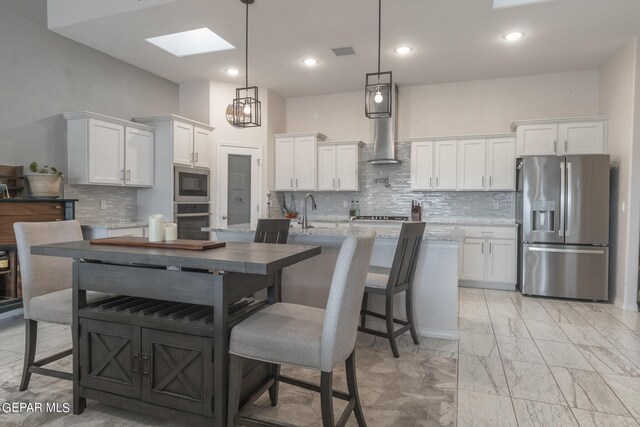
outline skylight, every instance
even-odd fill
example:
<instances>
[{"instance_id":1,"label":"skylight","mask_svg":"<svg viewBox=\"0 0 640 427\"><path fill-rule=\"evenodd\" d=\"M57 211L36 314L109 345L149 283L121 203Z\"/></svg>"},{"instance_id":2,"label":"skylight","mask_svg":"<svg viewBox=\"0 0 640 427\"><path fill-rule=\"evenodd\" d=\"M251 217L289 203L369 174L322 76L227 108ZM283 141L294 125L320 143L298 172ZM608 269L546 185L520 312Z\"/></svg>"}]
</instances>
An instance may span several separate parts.
<instances>
[{"instance_id":1,"label":"skylight","mask_svg":"<svg viewBox=\"0 0 640 427\"><path fill-rule=\"evenodd\" d=\"M522 6L531 4L552 1L556 0L493 0L493 9L498 9L511 7Z\"/></svg>"},{"instance_id":2,"label":"skylight","mask_svg":"<svg viewBox=\"0 0 640 427\"><path fill-rule=\"evenodd\" d=\"M188 56L225 50L234 49L235 47L208 28L205 27L197 29L149 38L145 40L178 57Z\"/></svg>"}]
</instances>

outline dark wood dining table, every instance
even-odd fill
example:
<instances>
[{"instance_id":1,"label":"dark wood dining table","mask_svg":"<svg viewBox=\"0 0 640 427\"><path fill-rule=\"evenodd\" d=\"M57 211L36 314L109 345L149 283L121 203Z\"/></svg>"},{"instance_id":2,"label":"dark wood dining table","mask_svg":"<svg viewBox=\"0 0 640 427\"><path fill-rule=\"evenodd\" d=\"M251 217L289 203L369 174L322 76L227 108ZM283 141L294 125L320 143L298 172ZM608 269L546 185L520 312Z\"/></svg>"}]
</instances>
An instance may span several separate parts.
<instances>
[{"instance_id":1,"label":"dark wood dining table","mask_svg":"<svg viewBox=\"0 0 640 427\"><path fill-rule=\"evenodd\" d=\"M73 410L76 415L82 413L89 398L156 415L176 418L181 413L151 404L132 400L89 389L80 383L80 371L82 363L79 356L80 334L80 312L87 307L86 292L93 291L213 307L212 336L213 340L212 411L213 426L226 426L228 374L229 304L267 288L268 304L278 301L278 281L283 268L320 254L321 250L319 246L248 243L227 243L226 247L202 251L95 245L86 240L37 246L31 248L31 254L73 259Z\"/></svg>"}]
</instances>

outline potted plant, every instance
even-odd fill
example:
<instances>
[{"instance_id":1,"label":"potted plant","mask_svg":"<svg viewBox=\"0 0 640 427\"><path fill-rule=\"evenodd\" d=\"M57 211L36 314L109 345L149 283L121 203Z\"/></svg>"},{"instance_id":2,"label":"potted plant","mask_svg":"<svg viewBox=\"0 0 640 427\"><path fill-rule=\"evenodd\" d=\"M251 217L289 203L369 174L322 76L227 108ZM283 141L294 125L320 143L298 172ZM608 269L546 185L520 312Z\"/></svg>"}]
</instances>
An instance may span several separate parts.
<instances>
[{"instance_id":1,"label":"potted plant","mask_svg":"<svg viewBox=\"0 0 640 427\"><path fill-rule=\"evenodd\" d=\"M30 167L31 173L26 173L32 197L58 197L60 193L60 187L63 177L62 173L57 170L57 168L45 165L41 167L35 162L31 162Z\"/></svg>"}]
</instances>

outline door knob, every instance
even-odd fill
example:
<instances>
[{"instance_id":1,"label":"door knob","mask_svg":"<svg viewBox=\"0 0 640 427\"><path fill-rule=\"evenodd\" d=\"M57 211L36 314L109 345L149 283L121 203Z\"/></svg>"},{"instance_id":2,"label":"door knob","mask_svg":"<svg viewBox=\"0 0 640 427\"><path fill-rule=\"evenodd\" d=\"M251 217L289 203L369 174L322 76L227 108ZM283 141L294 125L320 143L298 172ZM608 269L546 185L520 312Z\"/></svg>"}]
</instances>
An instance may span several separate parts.
<instances>
[{"instance_id":1,"label":"door knob","mask_svg":"<svg viewBox=\"0 0 640 427\"><path fill-rule=\"evenodd\" d=\"M221 219L222 218L224 220L228 219L227 218L227 216L226 215L222 215Z\"/></svg>"}]
</instances>

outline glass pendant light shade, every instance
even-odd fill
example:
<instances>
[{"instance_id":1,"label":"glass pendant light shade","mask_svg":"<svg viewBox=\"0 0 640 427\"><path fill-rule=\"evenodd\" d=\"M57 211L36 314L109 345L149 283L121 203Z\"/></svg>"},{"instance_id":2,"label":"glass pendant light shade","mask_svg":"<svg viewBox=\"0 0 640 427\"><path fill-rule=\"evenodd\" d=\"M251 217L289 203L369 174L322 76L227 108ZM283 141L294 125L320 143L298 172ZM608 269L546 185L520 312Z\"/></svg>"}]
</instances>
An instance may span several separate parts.
<instances>
[{"instance_id":1,"label":"glass pendant light shade","mask_svg":"<svg viewBox=\"0 0 640 427\"><path fill-rule=\"evenodd\" d=\"M371 119L391 117L392 113L392 73L390 71L378 73L366 73L365 100L365 113L367 117Z\"/></svg>"},{"instance_id":2,"label":"glass pendant light shade","mask_svg":"<svg viewBox=\"0 0 640 427\"><path fill-rule=\"evenodd\" d=\"M255 85L251 87L239 88L236 89L236 97L233 101L233 125L237 127L257 127L261 126L261 103L258 98L258 89Z\"/></svg>"}]
</instances>

